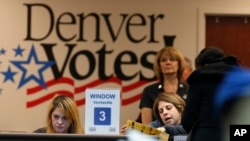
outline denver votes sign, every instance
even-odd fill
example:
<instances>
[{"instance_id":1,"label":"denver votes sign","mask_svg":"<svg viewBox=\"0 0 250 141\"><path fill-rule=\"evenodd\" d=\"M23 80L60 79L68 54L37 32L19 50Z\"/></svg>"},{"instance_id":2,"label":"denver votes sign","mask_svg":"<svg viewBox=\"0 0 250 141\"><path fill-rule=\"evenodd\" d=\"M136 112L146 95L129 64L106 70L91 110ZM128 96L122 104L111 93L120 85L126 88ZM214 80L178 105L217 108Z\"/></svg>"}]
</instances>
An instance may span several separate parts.
<instances>
[{"instance_id":1,"label":"denver votes sign","mask_svg":"<svg viewBox=\"0 0 250 141\"><path fill-rule=\"evenodd\" d=\"M143 88L149 84L155 82L156 78L153 69L153 63L156 52L163 47L163 36L166 35L166 22L165 9L159 10L147 9L143 9L132 1L134 7L130 6L118 5L113 2L105 2L105 10L102 5L101 1L91 0L80 1L76 0L69 1L65 0L46 0L42 1L26 0L2 0L0 7L0 16L1 18L0 29L0 110L2 113L0 121L1 125L1 130L22 131L32 131L37 128L45 126L46 120L47 108L49 103L55 95L60 94L71 96L76 102L80 112L81 119L84 119L85 93L86 88L115 88L120 89L122 97L121 102L121 119L124 124L127 119L135 119L139 112L138 103L140 99ZM130 114L126 114L129 110ZM19 117L18 121L15 117Z\"/></svg>"}]
</instances>

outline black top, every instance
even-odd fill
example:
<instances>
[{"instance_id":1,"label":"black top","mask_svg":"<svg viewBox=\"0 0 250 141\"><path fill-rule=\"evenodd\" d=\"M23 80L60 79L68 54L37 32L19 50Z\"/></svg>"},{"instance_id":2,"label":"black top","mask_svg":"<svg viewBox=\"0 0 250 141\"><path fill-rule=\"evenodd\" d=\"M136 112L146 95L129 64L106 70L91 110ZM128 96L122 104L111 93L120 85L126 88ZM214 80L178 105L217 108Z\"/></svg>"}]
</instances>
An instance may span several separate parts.
<instances>
[{"instance_id":1,"label":"black top","mask_svg":"<svg viewBox=\"0 0 250 141\"><path fill-rule=\"evenodd\" d=\"M43 128L39 128L33 131L33 133L46 133L47 128L45 127L41 127Z\"/></svg>"},{"instance_id":2,"label":"black top","mask_svg":"<svg viewBox=\"0 0 250 141\"><path fill-rule=\"evenodd\" d=\"M156 82L158 83L155 83L144 88L141 99L139 107L140 109L144 107L153 108L153 105L155 100L158 96L160 93L164 91L163 86L164 85L160 82ZM177 94L179 94L185 101L187 93L188 89L188 85L185 83L181 82L178 85L178 87ZM152 115L153 117L153 121L157 119Z\"/></svg>"},{"instance_id":3,"label":"black top","mask_svg":"<svg viewBox=\"0 0 250 141\"><path fill-rule=\"evenodd\" d=\"M181 123L186 131L190 132L192 128L192 136L191 134L192 141L201 141L199 140L206 141L215 141L220 140L220 119L214 116L213 105L214 107L214 98L217 89L220 83L224 77L226 73L232 66L222 62L210 64L195 70L189 77L187 81L189 85L189 91L187 96L186 103L183 114Z\"/></svg>"}]
</instances>

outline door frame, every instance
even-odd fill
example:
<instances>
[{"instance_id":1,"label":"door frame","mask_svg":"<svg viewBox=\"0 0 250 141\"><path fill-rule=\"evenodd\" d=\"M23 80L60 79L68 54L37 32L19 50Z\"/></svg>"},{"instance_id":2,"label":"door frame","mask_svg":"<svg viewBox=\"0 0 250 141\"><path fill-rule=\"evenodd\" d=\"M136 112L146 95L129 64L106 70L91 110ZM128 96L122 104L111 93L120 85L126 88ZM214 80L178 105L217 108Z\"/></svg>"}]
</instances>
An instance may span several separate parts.
<instances>
[{"instance_id":1,"label":"door frame","mask_svg":"<svg viewBox=\"0 0 250 141\"><path fill-rule=\"evenodd\" d=\"M198 8L198 12L197 29L198 32L197 37L197 55L205 46L205 41L206 39L205 34L206 36L205 32L206 26L205 28L206 20L206 15L221 15L226 16L224 15L238 16L242 16L247 15L245 16L250 16L250 8L247 8L245 9L241 7L237 8L227 8L229 7L221 8L213 8L206 7L202 8Z\"/></svg>"}]
</instances>

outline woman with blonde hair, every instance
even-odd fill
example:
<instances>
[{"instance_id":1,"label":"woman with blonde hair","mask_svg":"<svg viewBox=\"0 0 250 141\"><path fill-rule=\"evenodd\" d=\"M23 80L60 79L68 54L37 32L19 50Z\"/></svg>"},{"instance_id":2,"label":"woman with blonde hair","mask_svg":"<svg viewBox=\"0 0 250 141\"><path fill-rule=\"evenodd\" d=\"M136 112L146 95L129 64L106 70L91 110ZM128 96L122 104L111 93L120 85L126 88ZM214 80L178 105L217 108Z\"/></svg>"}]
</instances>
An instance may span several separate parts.
<instances>
[{"instance_id":1,"label":"woman with blonde hair","mask_svg":"<svg viewBox=\"0 0 250 141\"><path fill-rule=\"evenodd\" d=\"M159 81L144 88L141 99L139 107L141 110L140 109L141 117L137 122L140 122L144 124L148 124L156 119L157 118L153 116L153 109L152 111L153 105L155 100L161 92L171 92L176 93L182 97L185 100L188 89L188 85L185 83L181 81L181 80L185 66L185 62L184 57L180 51L174 47L165 47L161 49L161 50L157 52L153 66L153 67L155 74Z\"/></svg>"},{"instance_id":2,"label":"woman with blonde hair","mask_svg":"<svg viewBox=\"0 0 250 141\"><path fill-rule=\"evenodd\" d=\"M63 95L57 95L50 104L48 109L47 120L46 118L47 125L46 127L35 130L34 133L67 133L80 134L84 133L78 111L77 106L74 100L70 97Z\"/></svg>"}]
</instances>

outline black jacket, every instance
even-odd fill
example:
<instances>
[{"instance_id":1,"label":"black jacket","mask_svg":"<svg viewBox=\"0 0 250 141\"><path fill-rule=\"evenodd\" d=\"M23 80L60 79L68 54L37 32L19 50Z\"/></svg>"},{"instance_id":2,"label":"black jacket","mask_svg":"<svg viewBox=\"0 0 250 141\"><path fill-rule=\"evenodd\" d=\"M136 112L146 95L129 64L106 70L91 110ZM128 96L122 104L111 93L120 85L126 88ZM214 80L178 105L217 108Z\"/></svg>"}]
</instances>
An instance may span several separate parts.
<instances>
[{"instance_id":1,"label":"black jacket","mask_svg":"<svg viewBox=\"0 0 250 141\"><path fill-rule=\"evenodd\" d=\"M209 64L205 66L195 70L190 76L187 81L189 85L189 89L183 114L181 123L183 127L188 133L192 130L191 137L191 141L219 141L221 133L220 126L220 119L214 116L214 98L217 89L225 75L233 66L223 62Z\"/></svg>"}]
</instances>

